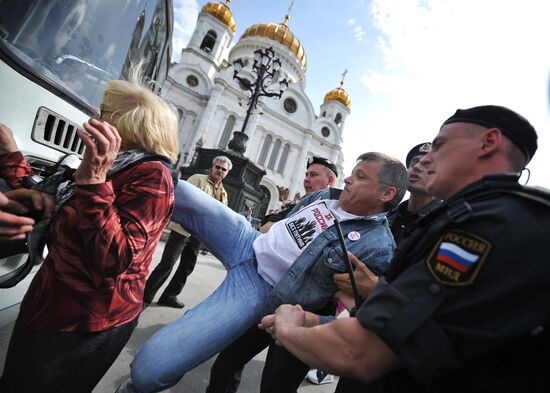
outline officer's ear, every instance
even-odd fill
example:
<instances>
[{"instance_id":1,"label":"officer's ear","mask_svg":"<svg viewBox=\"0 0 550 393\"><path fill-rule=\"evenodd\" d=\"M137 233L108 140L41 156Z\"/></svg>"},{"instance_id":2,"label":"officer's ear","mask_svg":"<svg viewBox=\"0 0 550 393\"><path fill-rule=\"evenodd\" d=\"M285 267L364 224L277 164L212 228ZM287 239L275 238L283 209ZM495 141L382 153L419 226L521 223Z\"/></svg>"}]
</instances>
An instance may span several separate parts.
<instances>
[{"instance_id":1,"label":"officer's ear","mask_svg":"<svg viewBox=\"0 0 550 393\"><path fill-rule=\"evenodd\" d=\"M480 136L480 150L479 157L486 157L492 155L501 148L502 144L502 139L503 137L501 131L497 128L490 128L483 131Z\"/></svg>"},{"instance_id":2,"label":"officer's ear","mask_svg":"<svg viewBox=\"0 0 550 393\"><path fill-rule=\"evenodd\" d=\"M336 176L330 175L329 174L328 180L328 184L330 187L334 186L336 178L334 177Z\"/></svg>"}]
</instances>

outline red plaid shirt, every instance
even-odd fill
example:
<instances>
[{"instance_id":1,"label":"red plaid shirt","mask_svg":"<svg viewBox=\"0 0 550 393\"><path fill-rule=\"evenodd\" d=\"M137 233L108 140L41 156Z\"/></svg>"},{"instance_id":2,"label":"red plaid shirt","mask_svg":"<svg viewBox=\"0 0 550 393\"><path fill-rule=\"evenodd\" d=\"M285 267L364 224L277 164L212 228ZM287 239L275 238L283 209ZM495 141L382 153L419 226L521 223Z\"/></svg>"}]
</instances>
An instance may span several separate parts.
<instances>
[{"instance_id":1,"label":"red plaid shirt","mask_svg":"<svg viewBox=\"0 0 550 393\"><path fill-rule=\"evenodd\" d=\"M21 317L26 326L32 329L50 331L72 331L95 332L126 324L136 318L141 311L143 292L153 253L172 214L174 206L174 189L169 170L160 162L151 161L140 163L116 174L104 184L76 186L74 197L64 204L52 220L47 237L48 255L32 282L21 305ZM28 176L32 171L19 152L0 156L1 167L0 175L6 176L10 185L18 186L21 176Z\"/></svg>"}]
</instances>

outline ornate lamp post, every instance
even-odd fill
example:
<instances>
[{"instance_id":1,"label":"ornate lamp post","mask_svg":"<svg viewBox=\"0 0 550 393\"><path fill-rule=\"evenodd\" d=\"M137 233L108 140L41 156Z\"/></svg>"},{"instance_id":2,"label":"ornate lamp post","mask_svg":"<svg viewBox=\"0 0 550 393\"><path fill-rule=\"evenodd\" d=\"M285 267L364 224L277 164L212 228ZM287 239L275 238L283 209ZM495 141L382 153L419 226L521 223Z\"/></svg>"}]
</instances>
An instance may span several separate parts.
<instances>
[{"instance_id":1,"label":"ornate lamp post","mask_svg":"<svg viewBox=\"0 0 550 393\"><path fill-rule=\"evenodd\" d=\"M194 173L206 173L210 167L213 158L222 155L228 156L233 164L232 170L224 180L224 185L229 195L229 207L238 212L242 212L244 206L253 207L254 217L263 217L267 207L266 201L270 201L263 186L259 185L266 172L244 156L248 136L246 130L251 114L256 109L259 97L273 97L279 99L290 83L285 79L281 80L280 72L281 64L280 59L274 57L274 51L272 47L265 49L259 49L254 52L254 61L250 72L240 74L245 65L240 58L233 63L234 69L233 79L238 82L243 89L250 92L246 114L241 130L233 132L233 138L228 145L229 150L203 148L197 145L196 154L190 167L182 167L182 176L184 180Z\"/></svg>"},{"instance_id":2,"label":"ornate lamp post","mask_svg":"<svg viewBox=\"0 0 550 393\"><path fill-rule=\"evenodd\" d=\"M281 63L280 59L274 57L274 49L271 47L264 50L259 49L254 52L254 62L252 66L252 71L256 76L254 81L250 81L246 78L238 75L244 66L242 59L235 60L233 64L234 68L234 72L233 79L237 81L244 90L248 90L251 94L248 103L246 114L241 130L233 132L233 138L228 144L229 149L243 156L246 149L246 144L248 137L245 132L251 113L257 106L258 99L263 96L268 97L275 97L279 100L289 84L287 79L280 80L280 71ZM271 90L278 83L278 91Z\"/></svg>"}]
</instances>

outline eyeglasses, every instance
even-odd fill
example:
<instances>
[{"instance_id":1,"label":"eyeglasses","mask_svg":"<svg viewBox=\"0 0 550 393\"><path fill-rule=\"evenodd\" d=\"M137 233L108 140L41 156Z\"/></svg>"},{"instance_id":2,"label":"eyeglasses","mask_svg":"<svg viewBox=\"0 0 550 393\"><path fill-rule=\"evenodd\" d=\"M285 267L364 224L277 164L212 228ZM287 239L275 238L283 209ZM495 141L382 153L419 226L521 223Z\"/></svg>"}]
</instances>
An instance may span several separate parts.
<instances>
[{"instance_id":1,"label":"eyeglasses","mask_svg":"<svg viewBox=\"0 0 550 393\"><path fill-rule=\"evenodd\" d=\"M224 167L217 165L215 165L215 169L220 170L224 172L226 172L228 169Z\"/></svg>"},{"instance_id":2,"label":"eyeglasses","mask_svg":"<svg viewBox=\"0 0 550 393\"><path fill-rule=\"evenodd\" d=\"M113 111L107 110L102 104L100 107L99 113L99 117L100 119L104 117L104 115L108 113L112 114L115 112Z\"/></svg>"}]
</instances>

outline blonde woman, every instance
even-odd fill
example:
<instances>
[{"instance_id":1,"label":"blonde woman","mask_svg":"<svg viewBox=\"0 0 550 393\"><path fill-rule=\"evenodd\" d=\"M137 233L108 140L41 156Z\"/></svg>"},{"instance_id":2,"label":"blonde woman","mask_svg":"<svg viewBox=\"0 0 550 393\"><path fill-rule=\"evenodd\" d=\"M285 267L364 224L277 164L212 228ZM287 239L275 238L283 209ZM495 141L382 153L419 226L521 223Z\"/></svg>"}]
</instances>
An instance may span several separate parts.
<instances>
[{"instance_id":1,"label":"blonde woman","mask_svg":"<svg viewBox=\"0 0 550 393\"><path fill-rule=\"evenodd\" d=\"M73 175L65 173L62 179L70 179L69 185L59 190L57 179L47 178L42 191L54 185L57 210L44 232L49 253L26 293L11 339L0 388L1 392L91 392L119 354L135 328L142 305L143 292L153 252L172 213L174 205L174 187L171 169L177 158L177 117L168 105L146 88L135 83L118 80L107 84L99 116L86 122L79 134L86 146L82 162ZM17 187L22 179L32 171L18 150L0 156L12 185Z\"/></svg>"}]
</instances>

